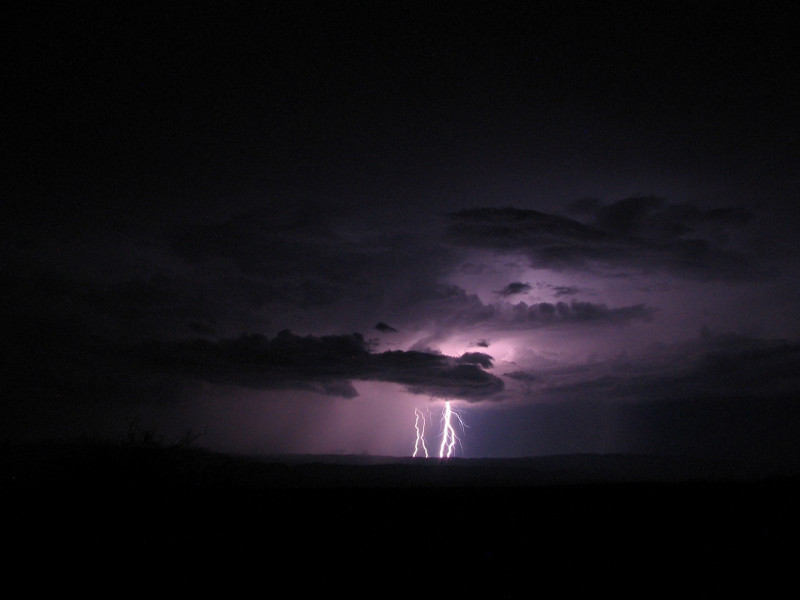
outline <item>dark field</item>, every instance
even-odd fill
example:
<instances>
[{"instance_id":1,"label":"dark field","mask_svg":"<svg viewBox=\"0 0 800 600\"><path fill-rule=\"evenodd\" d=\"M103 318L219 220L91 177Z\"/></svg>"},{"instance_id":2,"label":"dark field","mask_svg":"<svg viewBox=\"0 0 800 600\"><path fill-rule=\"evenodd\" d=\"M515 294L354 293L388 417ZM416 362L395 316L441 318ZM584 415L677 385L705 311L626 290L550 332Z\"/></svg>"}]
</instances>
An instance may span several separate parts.
<instances>
[{"instance_id":1,"label":"dark field","mask_svg":"<svg viewBox=\"0 0 800 600\"><path fill-rule=\"evenodd\" d=\"M745 589L771 598L796 577L799 486L797 477L755 473L736 477L723 466L651 457L605 456L544 457L536 459L427 461L347 457L290 457L258 459L212 454L201 450L97 445L4 448L1 466L5 524L3 539L10 556L4 560L6 586L17 598L43 590L115 597L121 594L196 595L283 597L489 597L551 597L603 592L635 597L711 597Z\"/></svg>"}]
</instances>

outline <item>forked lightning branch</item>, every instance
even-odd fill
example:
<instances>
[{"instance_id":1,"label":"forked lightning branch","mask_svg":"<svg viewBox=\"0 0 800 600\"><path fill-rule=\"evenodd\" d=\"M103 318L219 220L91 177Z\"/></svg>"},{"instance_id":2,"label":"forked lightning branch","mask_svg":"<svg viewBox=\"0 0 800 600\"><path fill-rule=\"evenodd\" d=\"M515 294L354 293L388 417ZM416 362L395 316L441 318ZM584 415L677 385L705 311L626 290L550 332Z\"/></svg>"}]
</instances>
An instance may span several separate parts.
<instances>
[{"instance_id":1,"label":"forked lightning branch","mask_svg":"<svg viewBox=\"0 0 800 600\"><path fill-rule=\"evenodd\" d=\"M456 444L460 445L460 440L456 434L454 423L456 420L463 431L465 427L464 421L458 413L452 409L450 402L446 400L442 418L442 427L441 442L439 448L439 458L449 458L455 454ZM425 440L425 432L426 422L425 417L421 410L415 408L415 424L416 436L413 457L423 456L429 459L429 452Z\"/></svg>"}]
</instances>

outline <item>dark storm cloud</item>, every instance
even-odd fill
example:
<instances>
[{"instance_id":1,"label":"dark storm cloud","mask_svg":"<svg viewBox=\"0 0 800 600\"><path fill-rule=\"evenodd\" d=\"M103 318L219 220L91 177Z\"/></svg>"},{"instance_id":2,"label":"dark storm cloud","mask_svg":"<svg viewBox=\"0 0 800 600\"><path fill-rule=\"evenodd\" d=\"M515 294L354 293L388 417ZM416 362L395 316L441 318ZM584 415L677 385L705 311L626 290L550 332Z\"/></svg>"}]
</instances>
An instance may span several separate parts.
<instances>
[{"instance_id":1,"label":"dark storm cloud","mask_svg":"<svg viewBox=\"0 0 800 600\"><path fill-rule=\"evenodd\" d=\"M514 321L537 326L589 323L621 323L633 320L651 320L655 310L643 304L613 308L609 308L605 304L573 301L568 304L564 302L550 303L545 302L531 305L521 302L513 306Z\"/></svg>"},{"instance_id":2,"label":"dark storm cloud","mask_svg":"<svg viewBox=\"0 0 800 600\"><path fill-rule=\"evenodd\" d=\"M382 332L387 333L393 333L398 331L397 329L383 322L380 322L375 325L375 329Z\"/></svg>"},{"instance_id":3,"label":"dark storm cloud","mask_svg":"<svg viewBox=\"0 0 800 600\"><path fill-rule=\"evenodd\" d=\"M578 294L582 290L574 286L553 286L554 293L555 297L559 297Z\"/></svg>"},{"instance_id":4,"label":"dark storm cloud","mask_svg":"<svg viewBox=\"0 0 800 600\"><path fill-rule=\"evenodd\" d=\"M423 305L425 314L439 326L451 331L462 327L485 326L493 328L535 328L553 326L592 324L619 325L633 321L653 319L655 309L644 304L640 304L617 307L610 307L605 304L580 301L550 303L546 302L529 304L523 301L513 304L505 301L487 305L475 294L470 294L456 285L441 286Z\"/></svg>"},{"instance_id":5,"label":"dark storm cloud","mask_svg":"<svg viewBox=\"0 0 800 600\"><path fill-rule=\"evenodd\" d=\"M539 381L539 377L531 373L520 370L516 371L504 373L504 376L516 380L524 382L534 382Z\"/></svg>"},{"instance_id":6,"label":"dark storm cloud","mask_svg":"<svg viewBox=\"0 0 800 600\"><path fill-rule=\"evenodd\" d=\"M404 384L410 392L430 396L459 398L471 401L477 401L491 397L503 391L504 385L501 379L484 371L479 365L473 363L465 364L445 355L413 351L390 351L372 356L369 372L365 372L363 378Z\"/></svg>"},{"instance_id":7,"label":"dark storm cloud","mask_svg":"<svg viewBox=\"0 0 800 600\"><path fill-rule=\"evenodd\" d=\"M685 400L701 398L750 397L756 403L761 398L793 396L800 385L800 344L781 340L761 339L738 335L718 334L675 344L654 346L650 352L637 357L629 357L623 352L612 360L542 369L521 370L503 375L521 381L536 382L536 394L560 400L588 398L633 401L645 403L678 399Z\"/></svg>"},{"instance_id":8,"label":"dark storm cloud","mask_svg":"<svg viewBox=\"0 0 800 600\"><path fill-rule=\"evenodd\" d=\"M471 294L459 286L452 284L437 284L427 289L418 306L418 311L438 327L444 327L450 332L459 327L468 327L492 322L501 317L498 306L484 303L477 294Z\"/></svg>"},{"instance_id":9,"label":"dark storm cloud","mask_svg":"<svg viewBox=\"0 0 800 600\"><path fill-rule=\"evenodd\" d=\"M504 297L521 294L524 294L531 290L531 286L529 284L520 282L513 282L508 284L502 289L495 292L498 295Z\"/></svg>"},{"instance_id":10,"label":"dark storm cloud","mask_svg":"<svg viewBox=\"0 0 800 600\"><path fill-rule=\"evenodd\" d=\"M749 211L728 207L708 209L702 209L687 203L675 204L667 203L665 199L653 196L629 197L606 205L597 200L575 202L567 206L568 212L591 219L588 224L601 230L624 236L636 236L658 241L672 241L689 234L701 234L724 241L727 229L747 224L754 217Z\"/></svg>"},{"instance_id":11,"label":"dark storm cloud","mask_svg":"<svg viewBox=\"0 0 800 600\"><path fill-rule=\"evenodd\" d=\"M750 213L730 208L703 209L687 204L668 204L663 199L652 197L635 197L604 205L595 199L573 203L569 208L572 213L583 217L583 221L539 211L509 207L468 209L449 214L448 234L451 241L458 245L507 252L521 252L528 258L532 267L559 270L598 270L618 274L663 271L680 277L702 279L744 279L756 275L756 268L750 256L729 247L730 234L733 229L746 223L751 217Z\"/></svg>"},{"instance_id":12,"label":"dark storm cloud","mask_svg":"<svg viewBox=\"0 0 800 600\"><path fill-rule=\"evenodd\" d=\"M484 368L493 368L493 357L485 353L477 352L469 352L463 354L457 358L457 362L467 364L477 364Z\"/></svg>"},{"instance_id":13,"label":"dark storm cloud","mask_svg":"<svg viewBox=\"0 0 800 600\"><path fill-rule=\"evenodd\" d=\"M296 312L298 308L310 311L338 308L338 316L355 321L347 329L362 330L386 315L390 315L396 328L406 324L397 311L416 304L428 294L428 289L449 272L449 252L436 240L417 230L413 232L378 230L366 219L366 224L345 210L337 211L330 208L288 207L275 210L271 207L262 206L242 211L219 221L191 225L169 234L171 249L203 278L207 278L203 271L218 273L217 278L245 300L251 299L250 306L272 314ZM389 333L382 320L378 331Z\"/></svg>"},{"instance_id":14,"label":"dark storm cloud","mask_svg":"<svg viewBox=\"0 0 800 600\"><path fill-rule=\"evenodd\" d=\"M411 393L474 400L480 400L503 390L503 381L480 368L491 363L491 357L479 353L461 360L439 354L411 351L370 352L368 344L360 334L315 337L296 335L283 330L272 340L258 334L214 342L201 339L184 342L160 342L154 340L136 347L134 353L144 366L160 371L221 384L228 384L259 389L303 389L334 396L351 397L358 395L350 380L382 381L403 384Z\"/></svg>"}]
</instances>

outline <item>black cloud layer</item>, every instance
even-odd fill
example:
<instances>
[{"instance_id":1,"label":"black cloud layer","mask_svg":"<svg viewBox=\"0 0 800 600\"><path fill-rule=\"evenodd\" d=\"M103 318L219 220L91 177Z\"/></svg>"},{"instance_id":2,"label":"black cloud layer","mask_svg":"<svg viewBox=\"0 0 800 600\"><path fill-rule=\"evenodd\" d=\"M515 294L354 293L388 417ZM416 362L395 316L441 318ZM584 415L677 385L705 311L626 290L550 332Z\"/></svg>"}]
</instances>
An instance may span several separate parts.
<instances>
[{"instance_id":1,"label":"black cloud layer","mask_svg":"<svg viewBox=\"0 0 800 600\"><path fill-rule=\"evenodd\" d=\"M574 301L568 304L564 302L550 303L545 302L529 305L523 302L513 305L514 321L537 326L564 324L593 323L619 323L634 320L651 320L655 310L643 304L614 308L610 308L603 304Z\"/></svg>"},{"instance_id":2,"label":"black cloud layer","mask_svg":"<svg viewBox=\"0 0 800 600\"><path fill-rule=\"evenodd\" d=\"M658 355L631 360L624 353L615 360L594 364L579 364L557 369L520 370L503 374L507 377L523 382L536 384L536 393L563 400L595 397L607 400L635 399L646 404L674 399L688 400L702 398L733 397L751 397L756 403L768 397L796 397L796 391L800 385L800 344L783 340L762 339L727 334L707 335L699 339L658 348Z\"/></svg>"},{"instance_id":3,"label":"black cloud layer","mask_svg":"<svg viewBox=\"0 0 800 600\"><path fill-rule=\"evenodd\" d=\"M628 198L606 205L596 200L586 200L570 204L570 212L582 216L585 222L570 218L538 211L511 207L467 209L448 214L448 235L450 240L458 245L525 254L533 267L560 270L619 270L641 272L664 271L683 278L704 279L747 279L757 274L755 266L743 253L728 247L729 231L735 227L745 224L751 217L751 213L731 208L702 209L688 204L673 205L660 198L649 196Z\"/></svg>"},{"instance_id":4,"label":"black cloud layer","mask_svg":"<svg viewBox=\"0 0 800 600\"><path fill-rule=\"evenodd\" d=\"M529 284L520 282L513 282L508 284L502 289L496 292L498 295L506 297L511 295L524 294L531 290L531 286Z\"/></svg>"},{"instance_id":5,"label":"black cloud layer","mask_svg":"<svg viewBox=\"0 0 800 600\"><path fill-rule=\"evenodd\" d=\"M303 389L341 397L355 397L357 392L349 380L367 380L391 382L405 385L411 393L441 397L458 398L477 401L502 391L505 387L501 379L484 371L481 367L491 366L491 356L479 353L471 353L458 359L438 354L414 351L390 351L373 354L361 334L326 336L298 336L286 330L271 339L258 334L214 342L204 339L168 342L152 340L136 347L134 352L143 365L158 370L216 383L238 385L258 389Z\"/></svg>"},{"instance_id":6,"label":"black cloud layer","mask_svg":"<svg viewBox=\"0 0 800 600\"><path fill-rule=\"evenodd\" d=\"M618 325L639 320L652 320L656 309L644 304L639 304L616 307L610 307L603 303L594 303L585 301L528 303L521 301L516 303L502 302L489 304L485 303L475 294L469 294L464 289L454 285L437 287L425 305L425 313L439 325L449 330L483 325L491 327L534 328L569 325Z\"/></svg>"}]
</instances>

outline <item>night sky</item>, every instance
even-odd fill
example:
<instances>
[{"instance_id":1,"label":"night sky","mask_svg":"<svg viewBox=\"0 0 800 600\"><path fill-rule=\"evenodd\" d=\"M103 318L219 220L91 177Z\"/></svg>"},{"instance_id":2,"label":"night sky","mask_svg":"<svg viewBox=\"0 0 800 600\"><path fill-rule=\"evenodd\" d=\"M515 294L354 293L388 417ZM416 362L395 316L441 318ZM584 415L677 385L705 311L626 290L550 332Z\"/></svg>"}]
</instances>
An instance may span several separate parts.
<instances>
[{"instance_id":1,"label":"night sky","mask_svg":"<svg viewBox=\"0 0 800 600\"><path fill-rule=\"evenodd\" d=\"M439 419L446 399L465 419L459 457L502 457L576 453L657 453L800 464L800 160L800 25L789 4L659 3L630 10L627 3L296 2L164 4L154 11L136 6L26 3L4 17L6 101L1 257L4 379L0 439L14 441L123 436L131 426L154 429L167 440L191 430L208 449L240 453L333 453L408 456L414 450L414 408L428 415L428 446L439 447Z\"/></svg>"}]
</instances>

